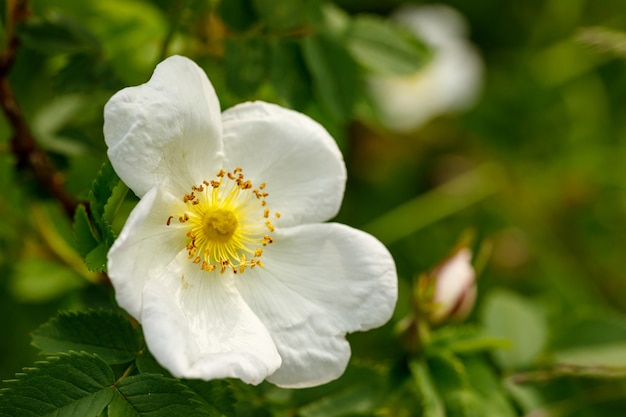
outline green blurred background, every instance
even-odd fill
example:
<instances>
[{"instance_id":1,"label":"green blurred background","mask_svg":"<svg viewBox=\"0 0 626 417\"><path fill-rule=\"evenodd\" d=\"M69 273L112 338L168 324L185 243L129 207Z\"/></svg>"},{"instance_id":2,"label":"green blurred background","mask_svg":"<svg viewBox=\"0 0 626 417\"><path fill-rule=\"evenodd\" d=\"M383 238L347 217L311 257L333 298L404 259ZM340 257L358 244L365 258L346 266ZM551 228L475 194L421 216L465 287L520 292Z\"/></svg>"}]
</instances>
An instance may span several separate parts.
<instances>
[{"instance_id":1,"label":"green blurred background","mask_svg":"<svg viewBox=\"0 0 626 417\"><path fill-rule=\"evenodd\" d=\"M204 67L215 86L223 108L248 99L275 101L303 110L327 126L339 142L348 166L349 178L344 204L337 220L372 233L388 245L397 263L401 290L396 318L387 328L352 338L354 356L384 361L402 352L391 328L409 309L410 288L414 278L440 261L469 230L475 235L473 247L481 264L476 308L469 322L484 323L495 294L515 294L534 314L518 336L519 340L536 337L533 328L545 333L538 347L528 346L531 364L538 365L555 357L565 347L580 347L577 352L605 359L622 370L626 367L626 139L626 3L622 0L445 1L467 18L473 41L485 62L484 87L476 106L462 114L440 116L407 135L390 133L356 110L339 119L328 116L311 84L301 92L302 101L283 99L272 80L270 54L254 53L255 43L293 37L300 24L293 15L275 24L275 31L255 32L244 9L241 16L225 16L226 23L240 22L242 30L224 33L218 2L161 0L145 1L114 0L73 2L54 0L32 2L30 17L18 32L21 42L9 80L37 142L64 176L69 192L83 200L105 157L102 110L109 97L122 87L146 82L159 59L174 52L187 55ZM28 170L16 167L10 144L10 124L0 118L0 378L6 379L38 359L28 334L59 310L112 305L112 290L98 283L98 275L87 270L73 247L71 223ZM613 382L561 381L546 386L544 403L559 402L569 411L554 415L622 415L626 390L620 378ZM401 1L344 0L334 3L352 15L370 13L387 16ZM499 360L504 373L513 372L516 365ZM129 197L124 209L127 214L135 202ZM363 76L346 69L345 78ZM575 363L595 364L577 356ZM316 1L306 1L307 7L319 7ZM238 0L238 8L252 3Z\"/></svg>"}]
</instances>

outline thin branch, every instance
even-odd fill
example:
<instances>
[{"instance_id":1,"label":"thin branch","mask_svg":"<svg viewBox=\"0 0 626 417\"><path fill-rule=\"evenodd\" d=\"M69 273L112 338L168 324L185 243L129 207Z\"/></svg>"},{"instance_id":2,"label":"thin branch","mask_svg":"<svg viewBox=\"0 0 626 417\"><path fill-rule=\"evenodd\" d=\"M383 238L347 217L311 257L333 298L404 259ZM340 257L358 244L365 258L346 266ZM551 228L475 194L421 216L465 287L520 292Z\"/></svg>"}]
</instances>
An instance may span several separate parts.
<instances>
[{"instance_id":1,"label":"thin branch","mask_svg":"<svg viewBox=\"0 0 626 417\"><path fill-rule=\"evenodd\" d=\"M519 384L525 384L542 382L565 377L601 379L626 379L626 367L621 367L603 366L599 365L595 366L585 366L566 364L558 364L550 368L546 369L515 374L508 378L512 383Z\"/></svg>"},{"instance_id":2,"label":"thin branch","mask_svg":"<svg viewBox=\"0 0 626 417\"><path fill-rule=\"evenodd\" d=\"M0 106L11 126L13 133L11 140L11 149L16 158L18 169L29 169L50 194L59 202L67 215L72 219L78 203L65 189L63 176L56 171L47 154L40 149L16 101L15 96L8 79L8 75L13 67L17 50L19 46L19 40L15 33L15 27L26 19L29 14L29 7L28 0L18 0L14 2L7 2L7 17L6 32L7 42L5 51L0 56Z\"/></svg>"}]
</instances>

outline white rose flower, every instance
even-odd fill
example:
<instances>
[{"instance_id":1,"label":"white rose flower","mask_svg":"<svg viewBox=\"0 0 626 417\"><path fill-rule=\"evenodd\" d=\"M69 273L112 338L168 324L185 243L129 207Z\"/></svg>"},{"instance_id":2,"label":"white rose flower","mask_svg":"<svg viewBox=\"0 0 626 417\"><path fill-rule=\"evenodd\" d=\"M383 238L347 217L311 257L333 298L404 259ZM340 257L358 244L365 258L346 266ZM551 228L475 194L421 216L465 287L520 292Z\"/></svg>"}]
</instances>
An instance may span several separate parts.
<instances>
[{"instance_id":1,"label":"white rose flower","mask_svg":"<svg viewBox=\"0 0 626 417\"><path fill-rule=\"evenodd\" d=\"M209 379L233 377L256 385L265 379L281 387L306 387L325 383L342 375L350 356L350 348L344 334L379 327L390 319L397 297L397 278L393 259L384 246L372 236L341 224L323 223L337 214L343 195L347 173L340 151L326 130L307 116L264 102L244 103L220 113L219 101L205 73L188 58L174 56L159 64L148 83L124 89L113 96L105 107L104 133L110 160L119 176L140 199L108 255L108 271L119 304L142 324L147 345L157 361L176 377Z\"/></svg>"},{"instance_id":2,"label":"white rose flower","mask_svg":"<svg viewBox=\"0 0 626 417\"><path fill-rule=\"evenodd\" d=\"M406 27L433 50L433 59L416 73L404 76L372 76L369 80L369 91L380 114L381 122L388 129L399 132L408 132L416 129L431 119L442 114L465 110L473 105L482 86L483 63L474 46L467 39L467 26L463 17L456 10L444 5L433 4L420 6L403 6L392 15L391 19Z\"/></svg>"}]
</instances>

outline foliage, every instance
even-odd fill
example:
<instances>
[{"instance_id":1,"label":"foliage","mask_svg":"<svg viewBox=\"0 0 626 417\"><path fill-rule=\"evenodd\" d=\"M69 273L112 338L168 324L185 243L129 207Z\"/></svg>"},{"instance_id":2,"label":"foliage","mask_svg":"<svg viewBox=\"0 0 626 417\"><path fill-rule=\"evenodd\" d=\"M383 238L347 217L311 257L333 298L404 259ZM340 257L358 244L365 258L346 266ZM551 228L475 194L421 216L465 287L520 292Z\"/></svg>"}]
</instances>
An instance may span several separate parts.
<instances>
[{"instance_id":1,"label":"foliage","mask_svg":"<svg viewBox=\"0 0 626 417\"><path fill-rule=\"evenodd\" d=\"M347 416L502 417L538 414L556 416L621 416L626 406L626 283L624 275L626 177L622 168L626 155L624 39L626 24L621 0L465 2L446 0L468 18L472 42L481 50L487 70L483 96L468 113L443 115L409 134L392 133L382 127L367 87L371 76L407 76L427 68L437 51L385 17L403 1L187 0L3 2L0 32L0 101L5 116L0 119L0 306L3 340L0 344L0 416ZM252 388L238 381L177 380L157 363L146 348L140 326L116 307L106 275L106 255L136 201L107 161L102 132L102 109L110 96L123 87L145 82L157 62L174 52L191 57L207 71L225 108L245 100L266 100L305 112L325 125L341 146L350 173L345 201L337 220L374 234L389 247L397 263L400 280L400 300L391 324L372 332L349 336L354 356L344 376L328 385L302 390L282 390L266 383ZM431 326L415 304L419 276L441 262L469 229L473 232L474 267L479 275L477 306L467 322ZM13 377L17 365L34 364Z\"/></svg>"}]
</instances>

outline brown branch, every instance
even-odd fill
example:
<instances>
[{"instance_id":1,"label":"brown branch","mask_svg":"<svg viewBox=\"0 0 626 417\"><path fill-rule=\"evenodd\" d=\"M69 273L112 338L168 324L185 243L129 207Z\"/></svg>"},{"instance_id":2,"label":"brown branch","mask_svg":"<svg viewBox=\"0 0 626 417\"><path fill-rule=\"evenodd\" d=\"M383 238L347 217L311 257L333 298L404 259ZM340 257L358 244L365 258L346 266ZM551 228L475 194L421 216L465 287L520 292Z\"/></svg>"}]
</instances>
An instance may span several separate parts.
<instances>
[{"instance_id":1,"label":"brown branch","mask_svg":"<svg viewBox=\"0 0 626 417\"><path fill-rule=\"evenodd\" d=\"M29 15L28 0L18 0L14 2L9 2L13 7L7 11L7 20L6 29L8 42L5 50L0 57L0 106L11 126L13 133L11 140L11 149L17 160L17 169L29 169L35 177L60 204L67 215L72 219L77 206L77 201L65 189L63 176L56 171L48 155L40 149L18 105L13 91L9 82L8 77L13 65L19 44L19 40L15 34L14 27L24 21Z\"/></svg>"}]
</instances>

